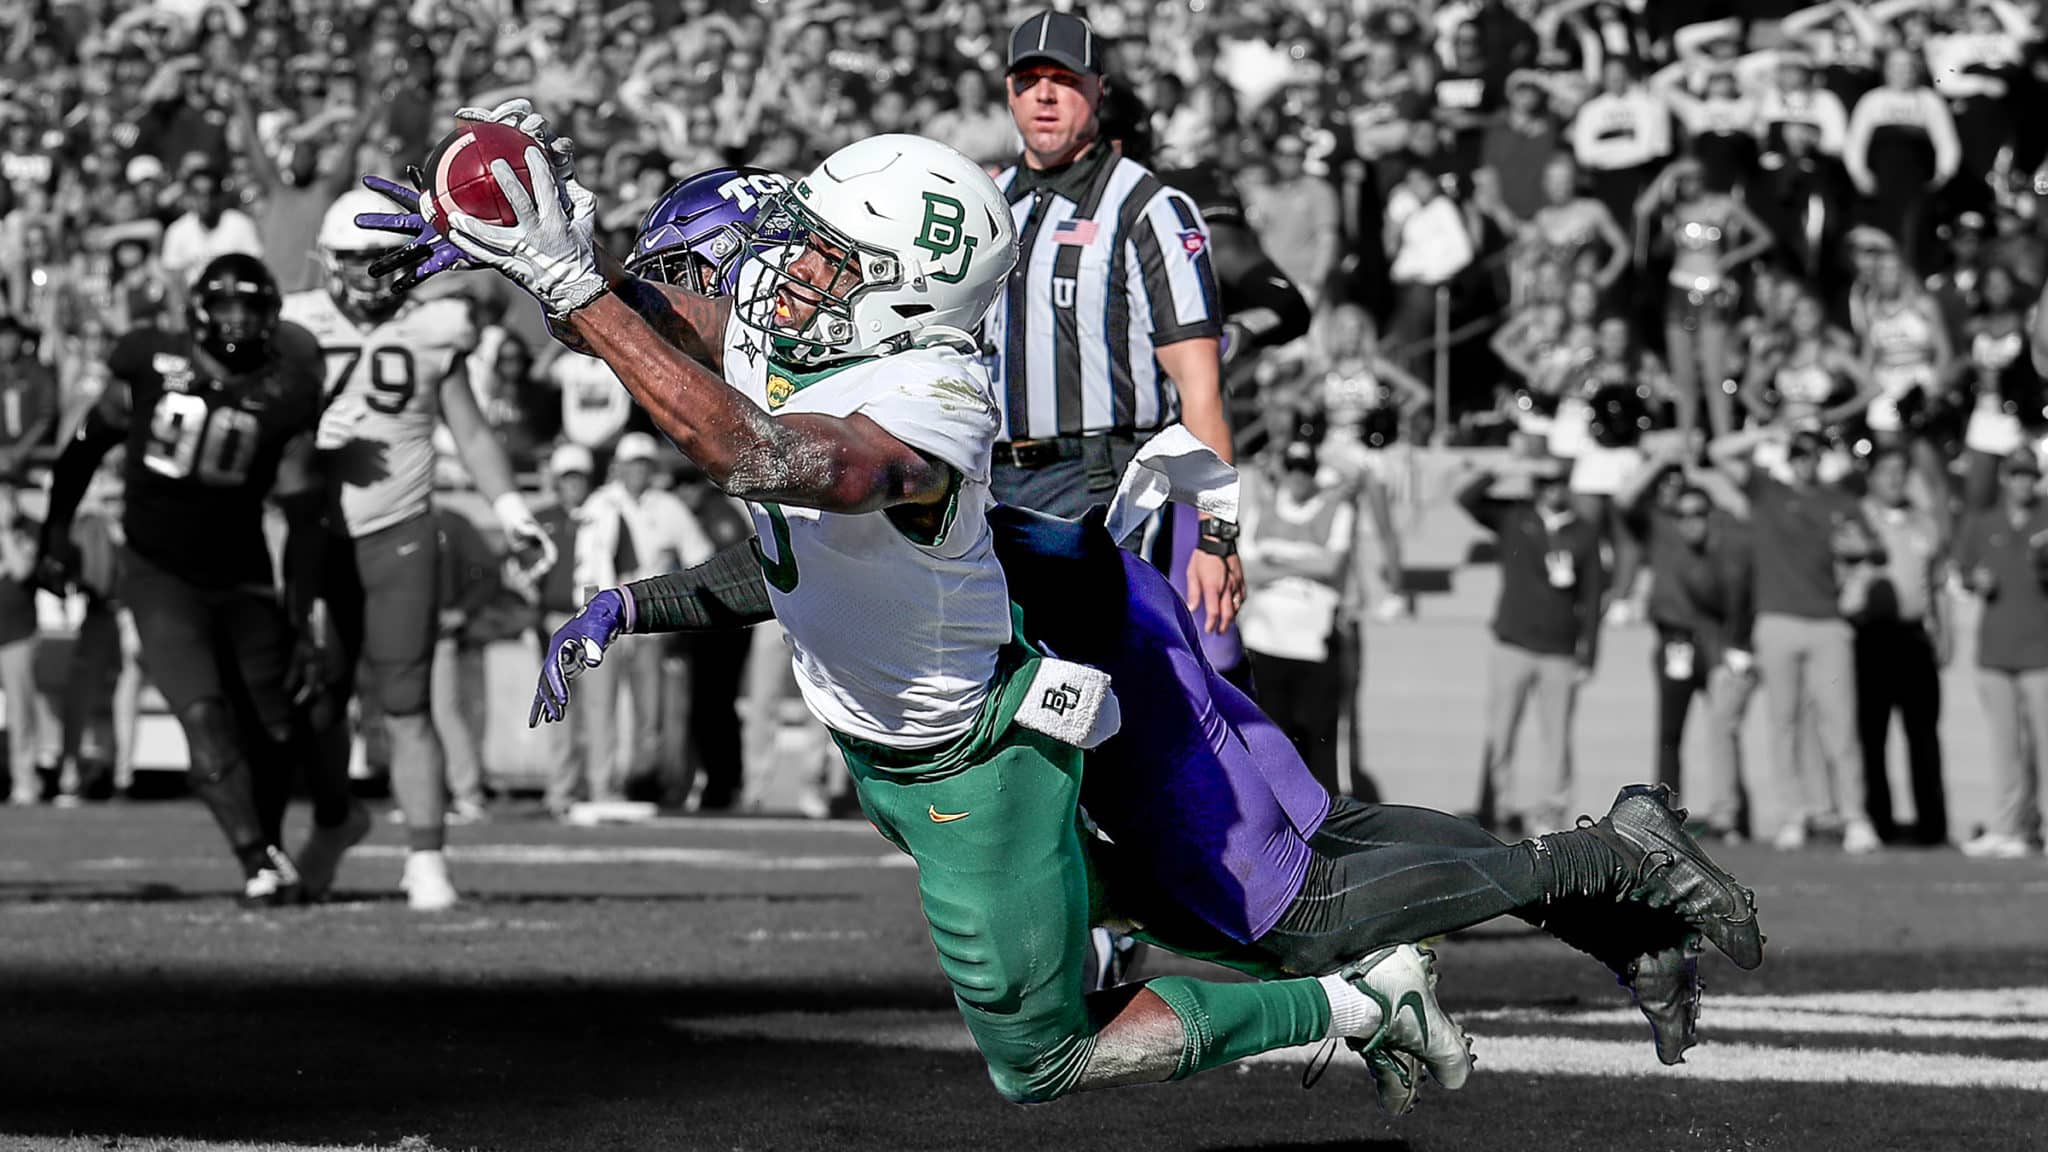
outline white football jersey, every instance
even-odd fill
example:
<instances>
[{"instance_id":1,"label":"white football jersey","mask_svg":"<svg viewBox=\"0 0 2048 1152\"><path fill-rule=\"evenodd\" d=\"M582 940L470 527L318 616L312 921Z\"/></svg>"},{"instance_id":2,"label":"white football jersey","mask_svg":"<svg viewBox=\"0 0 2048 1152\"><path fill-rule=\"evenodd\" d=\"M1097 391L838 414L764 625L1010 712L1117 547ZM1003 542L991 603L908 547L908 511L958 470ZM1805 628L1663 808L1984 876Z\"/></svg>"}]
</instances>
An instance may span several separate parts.
<instances>
[{"instance_id":1,"label":"white football jersey","mask_svg":"<svg viewBox=\"0 0 2048 1152\"><path fill-rule=\"evenodd\" d=\"M994 675L998 651L1011 635L1009 595L988 523L990 455L1001 421L992 386L977 359L948 348L918 349L862 361L816 379L770 369L763 335L733 320L725 337L724 367L727 382L772 416L811 413L841 417L863 413L898 439L959 471L961 482L950 524L940 540L928 546L911 541L884 513L845 515L749 502L774 612L791 640L797 682L808 707L828 728L898 749L932 747L955 739L973 727Z\"/></svg>"},{"instance_id":2,"label":"white football jersey","mask_svg":"<svg viewBox=\"0 0 2048 1152\"><path fill-rule=\"evenodd\" d=\"M283 317L307 328L317 338L327 363L326 406L316 437L319 449L335 452L343 515L351 536L360 537L428 512L434 480L433 434L440 417L440 385L474 347L478 337L468 304L449 297L407 303L383 323L362 326L347 316L324 289L293 293L284 299Z\"/></svg>"}]
</instances>

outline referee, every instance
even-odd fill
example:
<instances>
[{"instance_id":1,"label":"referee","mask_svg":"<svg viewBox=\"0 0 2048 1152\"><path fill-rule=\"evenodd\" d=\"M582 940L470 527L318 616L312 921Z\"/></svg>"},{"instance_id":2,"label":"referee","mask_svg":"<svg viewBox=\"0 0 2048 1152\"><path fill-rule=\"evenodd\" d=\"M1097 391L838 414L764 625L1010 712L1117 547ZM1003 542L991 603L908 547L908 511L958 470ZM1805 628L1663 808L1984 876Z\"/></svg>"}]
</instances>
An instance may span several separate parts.
<instances>
[{"instance_id":1,"label":"referee","mask_svg":"<svg viewBox=\"0 0 2048 1152\"><path fill-rule=\"evenodd\" d=\"M1010 200L1020 240L1020 260L986 325L1005 406L1005 439L995 447L994 494L1004 502L1061 516L1078 516L1094 504L1107 502L1125 466L1148 438L1177 420L1227 461L1233 457L1221 392L1220 312L1207 228L1192 202L1102 138L1103 48L1085 19L1048 10L1025 19L1012 33L1007 74L1009 107L1025 147L1018 163L997 178ZM1186 569L1189 603L1211 633L1229 627L1244 594L1233 525L1205 519Z\"/></svg>"}]
</instances>

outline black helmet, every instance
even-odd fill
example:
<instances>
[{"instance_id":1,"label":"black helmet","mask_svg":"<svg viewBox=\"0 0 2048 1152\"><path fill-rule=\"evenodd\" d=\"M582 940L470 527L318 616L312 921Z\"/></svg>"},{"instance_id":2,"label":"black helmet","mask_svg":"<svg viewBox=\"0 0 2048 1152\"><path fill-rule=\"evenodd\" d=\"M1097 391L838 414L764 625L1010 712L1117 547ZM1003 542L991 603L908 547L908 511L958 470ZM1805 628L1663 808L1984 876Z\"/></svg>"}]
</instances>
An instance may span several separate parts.
<instances>
[{"instance_id":1,"label":"black helmet","mask_svg":"<svg viewBox=\"0 0 2048 1152\"><path fill-rule=\"evenodd\" d=\"M191 330L202 348L231 372L247 371L259 365L268 352L281 312L281 294L274 277L260 259L245 254L231 253L216 258L206 266L192 286L188 308ZM247 306L247 315L237 315L227 305L238 302Z\"/></svg>"}]
</instances>

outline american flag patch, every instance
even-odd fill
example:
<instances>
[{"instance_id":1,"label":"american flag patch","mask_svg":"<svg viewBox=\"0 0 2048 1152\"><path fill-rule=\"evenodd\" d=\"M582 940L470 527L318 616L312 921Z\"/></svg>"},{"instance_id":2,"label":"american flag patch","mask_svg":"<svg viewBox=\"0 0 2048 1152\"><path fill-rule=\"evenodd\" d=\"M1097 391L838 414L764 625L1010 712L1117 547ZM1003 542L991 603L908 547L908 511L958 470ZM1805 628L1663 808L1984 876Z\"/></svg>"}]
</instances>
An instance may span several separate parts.
<instances>
[{"instance_id":1,"label":"american flag patch","mask_svg":"<svg viewBox=\"0 0 2048 1152\"><path fill-rule=\"evenodd\" d=\"M1091 219L1069 219L1059 223L1055 228L1054 235L1056 242L1063 245L1086 245L1094 243L1097 236L1097 222Z\"/></svg>"}]
</instances>

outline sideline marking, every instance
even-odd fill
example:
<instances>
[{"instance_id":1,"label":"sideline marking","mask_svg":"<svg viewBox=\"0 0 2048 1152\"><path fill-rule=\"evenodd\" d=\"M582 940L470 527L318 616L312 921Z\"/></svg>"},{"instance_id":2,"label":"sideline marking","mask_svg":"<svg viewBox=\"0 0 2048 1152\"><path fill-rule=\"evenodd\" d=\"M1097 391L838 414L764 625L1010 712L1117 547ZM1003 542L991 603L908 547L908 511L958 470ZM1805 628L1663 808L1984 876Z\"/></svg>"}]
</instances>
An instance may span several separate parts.
<instances>
[{"instance_id":1,"label":"sideline marking","mask_svg":"<svg viewBox=\"0 0 2048 1152\"><path fill-rule=\"evenodd\" d=\"M2048 1093L2048 1059L2004 1059L1973 1054L1857 1048L1807 1048L1743 1042L1708 1042L1688 1052L1686 1064L1668 1068L1654 1060L1645 1035L1625 1040L1530 1034L1474 1037L1483 1072L1546 1076L1555 1075L1816 1084L1872 1084L1919 1088L1986 1088ZM861 1010L844 1013L779 1012L756 1015L669 1019L668 1026L685 1034L730 1039L753 1039L808 1044L824 1043L969 1054L975 1049L958 1016L950 1012ZM1854 997L1861 1007L1892 1008L1885 993L1841 993L1810 997L1726 997L1716 1001L1708 1023L1726 1024L1728 1016L1763 1016L1783 1011L1770 1002L1813 999L1844 1000ZM1561 1014L1512 1009L1508 1012L1464 1014L1467 1020L1562 1021L1643 1026L1633 1011ZM1780 1017L1776 1029L1790 1036L1850 1032L1844 1025L1881 1019L1866 1012L1857 1017L1797 1011ZM2019 1035L1973 1019L1935 1021L1903 1011L1893 1015L1936 1030L1900 1034L1996 1039ZM2048 989L2012 989L1995 992L1921 992L1896 995L1900 1008L1939 998L2016 998L2028 1004L2048 1003ZM1311 1058L1315 1045L1252 1056L1243 1063L1298 1065ZM2004 1020L2006 1027L2027 1029L2029 1039L2041 1033L2027 1024ZM1356 1062L1339 1061L1353 1075L1364 1072Z\"/></svg>"}]
</instances>

